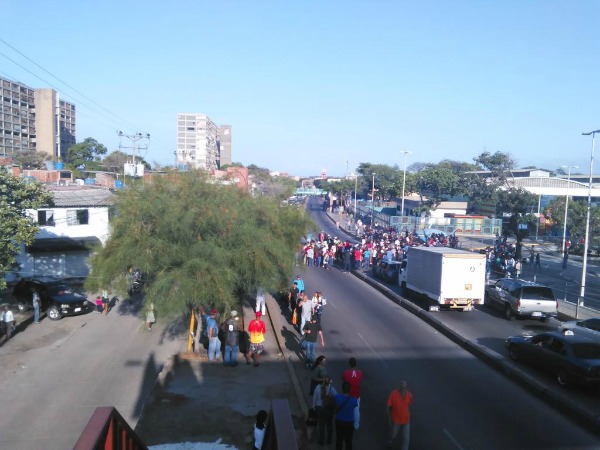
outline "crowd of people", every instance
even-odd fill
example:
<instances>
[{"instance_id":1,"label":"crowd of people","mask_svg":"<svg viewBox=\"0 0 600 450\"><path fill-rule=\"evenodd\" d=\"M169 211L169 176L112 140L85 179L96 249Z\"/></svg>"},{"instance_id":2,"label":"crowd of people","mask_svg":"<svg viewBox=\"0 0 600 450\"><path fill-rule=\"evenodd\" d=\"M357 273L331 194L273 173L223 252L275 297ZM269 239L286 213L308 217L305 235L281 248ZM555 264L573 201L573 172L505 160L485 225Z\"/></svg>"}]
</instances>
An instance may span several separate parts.
<instances>
[{"instance_id":1,"label":"crowd of people","mask_svg":"<svg viewBox=\"0 0 600 450\"><path fill-rule=\"evenodd\" d=\"M409 246L450 246L456 248L459 239L455 236L447 236L442 233L432 233L428 235L420 234L415 231L411 233L405 232L398 233L395 229L374 228L366 227L362 235L360 243L353 244L348 240L342 240L335 236L330 236L322 230L314 239L312 235L305 236L306 241L298 252L297 263L310 267L322 268L326 270L331 269L337 260L342 266L344 271L367 269L372 266L374 267L380 259L402 261L406 256Z\"/></svg>"},{"instance_id":2,"label":"crowd of people","mask_svg":"<svg viewBox=\"0 0 600 450\"><path fill-rule=\"evenodd\" d=\"M523 270L523 265L526 264L536 271L541 271L541 262L540 251L536 252L533 246L528 249L528 255L519 257L517 253L516 243L508 241L506 236L503 237L496 235L493 246L489 246L484 249L486 256L486 278L489 279L491 272L495 272L504 277L510 277L519 278Z\"/></svg>"}]
</instances>

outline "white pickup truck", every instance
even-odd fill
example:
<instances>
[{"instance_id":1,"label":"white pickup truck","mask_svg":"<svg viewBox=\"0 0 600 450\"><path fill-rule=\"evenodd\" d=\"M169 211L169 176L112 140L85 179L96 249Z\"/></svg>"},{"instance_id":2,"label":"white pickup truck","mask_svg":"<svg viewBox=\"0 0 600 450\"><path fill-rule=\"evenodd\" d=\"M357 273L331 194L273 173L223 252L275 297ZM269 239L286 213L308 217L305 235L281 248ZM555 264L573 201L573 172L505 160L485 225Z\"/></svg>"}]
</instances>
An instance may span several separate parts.
<instances>
[{"instance_id":1,"label":"white pickup truck","mask_svg":"<svg viewBox=\"0 0 600 450\"><path fill-rule=\"evenodd\" d=\"M413 293L425 295L435 303L428 310L438 310L442 307L452 309L471 310L474 305L483 304L485 296L485 276L486 264L485 255L446 247L412 247L408 250L406 267L399 275L399 284L405 297Z\"/></svg>"},{"instance_id":2,"label":"white pickup truck","mask_svg":"<svg viewBox=\"0 0 600 450\"><path fill-rule=\"evenodd\" d=\"M556 317L558 313L558 303L551 288L540 284L520 279L502 278L495 283L486 287L486 303L503 311L504 315L507 320L511 320L515 317L522 317L538 319L544 321L550 317Z\"/></svg>"}]
</instances>

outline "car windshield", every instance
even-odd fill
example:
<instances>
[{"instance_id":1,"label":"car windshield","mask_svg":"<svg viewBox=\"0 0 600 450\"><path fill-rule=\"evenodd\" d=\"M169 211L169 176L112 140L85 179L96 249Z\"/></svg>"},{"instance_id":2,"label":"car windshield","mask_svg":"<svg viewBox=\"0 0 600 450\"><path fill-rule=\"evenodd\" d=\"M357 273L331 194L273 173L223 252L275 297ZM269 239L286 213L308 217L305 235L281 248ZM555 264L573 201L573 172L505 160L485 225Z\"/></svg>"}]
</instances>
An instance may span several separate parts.
<instances>
[{"instance_id":1,"label":"car windshield","mask_svg":"<svg viewBox=\"0 0 600 450\"><path fill-rule=\"evenodd\" d=\"M48 290L51 295L59 296L64 295L68 295L75 294L75 291L70 287L66 285L57 285L55 286L50 286Z\"/></svg>"},{"instance_id":2,"label":"car windshield","mask_svg":"<svg viewBox=\"0 0 600 450\"><path fill-rule=\"evenodd\" d=\"M600 359L600 345L595 344L591 343L580 343L572 345L573 352L576 357L580 359Z\"/></svg>"}]
</instances>

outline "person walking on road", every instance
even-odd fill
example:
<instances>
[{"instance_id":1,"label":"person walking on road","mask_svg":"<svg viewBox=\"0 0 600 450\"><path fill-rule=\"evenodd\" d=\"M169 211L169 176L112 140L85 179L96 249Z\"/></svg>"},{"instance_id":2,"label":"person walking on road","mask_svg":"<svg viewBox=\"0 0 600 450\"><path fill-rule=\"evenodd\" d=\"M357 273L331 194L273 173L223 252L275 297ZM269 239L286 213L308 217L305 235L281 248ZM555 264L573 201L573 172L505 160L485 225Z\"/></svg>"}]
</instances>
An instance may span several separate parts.
<instances>
[{"instance_id":1,"label":"person walking on road","mask_svg":"<svg viewBox=\"0 0 600 450\"><path fill-rule=\"evenodd\" d=\"M335 416L336 438L336 450L352 450L352 445L353 431L359 429L360 412L359 412L357 399L350 395L350 384L346 382L342 382L342 394L338 394L334 396L335 404Z\"/></svg>"},{"instance_id":2,"label":"person walking on road","mask_svg":"<svg viewBox=\"0 0 600 450\"><path fill-rule=\"evenodd\" d=\"M312 368L315 362L315 348L318 338L320 338L321 344L324 348L324 340L322 330L316 314L313 314L311 317L309 322L305 324L303 328L303 332L305 336L306 351L306 359L305 361L307 368Z\"/></svg>"},{"instance_id":3,"label":"person walking on road","mask_svg":"<svg viewBox=\"0 0 600 450\"><path fill-rule=\"evenodd\" d=\"M32 296L32 304L34 312L34 322L35 324L39 324L40 318L40 297L39 293L37 289L34 289Z\"/></svg>"},{"instance_id":4,"label":"person walking on road","mask_svg":"<svg viewBox=\"0 0 600 450\"><path fill-rule=\"evenodd\" d=\"M309 322L313 314L313 306L312 299L309 299L307 295L304 293L301 298L301 302L299 302L299 306L301 311L300 318L301 316L300 331L303 336L305 334L304 330L305 324Z\"/></svg>"},{"instance_id":5,"label":"person walking on road","mask_svg":"<svg viewBox=\"0 0 600 450\"><path fill-rule=\"evenodd\" d=\"M2 323L4 331L6 338L5 342L11 338L13 332L14 326L14 316L13 312L9 309L8 305L5 305L4 310L2 314Z\"/></svg>"},{"instance_id":6,"label":"person walking on road","mask_svg":"<svg viewBox=\"0 0 600 450\"><path fill-rule=\"evenodd\" d=\"M535 269L537 273L538 269L539 268L540 273L541 271L541 265L540 252L537 252L535 258Z\"/></svg>"},{"instance_id":7,"label":"person walking on road","mask_svg":"<svg viewBox=\"0 0 600 450\"><path fill-rule=\"evenodd\" d=\"M394 390L389 394L387 402L387 412L390 429L388 447L390 449L399 431L401 436L401 450L408 450L409 446L410 430L410 408L413 398L412 394L407 390L407 381L401 381L399 388Z\"/></svg>"},{"instance_id":8,"label":"person walking on road","mask_svg":"<svg viewBox=\"0 0 600 450\"><path fill-rule=\"evenodd\" d=\"M246 360L248 365L250 364L250 359L254 359L254 367L259 367L259 359L261 354L264 350L264 344L266 329L265 323L261 319L262 313L258 310L255 314L256 318L249 323L248 330L250 337L250 348L246 356Z\"/></svg>"},{"instance_id":9,"label":"person walking on road","mask_svg":"<svg viewBox=\"0 0 600 450\"><path fill-rule=\"evenodd\" d=\"M102 293L102 300L103 312L106 316L108 314L109 304L109 295L108 290L103 290Z\"/></svg>"},{"instance_id":10,"label":"person walking on road","mask_svg":"<svg viewBox=\"0 0 600 450\"><path fill-rule=\"evenodd\" d=\"M321 445L331 445L333 438L333 421L335 409L335 396L337 392L333 386L330 377L326 377L321 383L316 386L312 394L313 396L313 401L312 406L317 412L317 422L318 444Z\"/></svg>"},{"instance_id":11,"label":"person walking on road","mask_svg":"<svg viewBox=\"0 0 600 450\"><path fill-rule=\"evenodd\" d=\"M346 369L342 375L342 380L350 385L350 395L355 398L357 403L356 412L356 416L354 424L354 428L358 430L360 419L360 386L362 382L362 370L356 368L356 358L352 357L348 359L349 369Z\"/></svg>"}]
</instances>

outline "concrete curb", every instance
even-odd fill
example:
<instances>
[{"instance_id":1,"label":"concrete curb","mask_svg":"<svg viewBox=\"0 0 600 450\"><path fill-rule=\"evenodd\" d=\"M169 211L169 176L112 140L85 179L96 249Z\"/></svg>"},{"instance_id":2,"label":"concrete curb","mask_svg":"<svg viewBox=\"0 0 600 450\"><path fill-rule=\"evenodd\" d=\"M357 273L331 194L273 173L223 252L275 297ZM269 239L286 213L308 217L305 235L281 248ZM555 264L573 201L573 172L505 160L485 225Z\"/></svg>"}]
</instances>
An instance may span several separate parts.
<instances>
[{"instance_id":1,"label":"concrete curb","mask_svg":"<svg viewBox=\"0 0 600 450\"><path fill-rule=\"evenodd\" d=\"M275 312L279 306L278 302L269 294L267 294L266 299L267 313L269 317L275 339L279 348L279 352L285 361L292 383L302 411L303 416L307 417L309 408L302 390L300 382L292 363L292 359L293 353L288 350L282 343L283 337L280 333L282 326L280 314L270 315L271 307Z\"/></svg>"},{"instance_id":2,"label":"concrete curb","mask_svg":"<svg viewBox=\"0 0 600 450\"><path fill-rule=\"evenodd\" d=\"M390 299L418 317L448 338L493 368L497 370L552 406L587 428L591 432L600 435L600 416L592 414L571 401L567 396L559 395L553 390L547 388L539 383L535 378L509 363L506 359L490 351L484 347L466 339L456 332L448 327L424 310L413 303L401 297L391 290L376 282L360 272L352 271L353 274L373 287Z\"/></svg>"}]
</instances>

